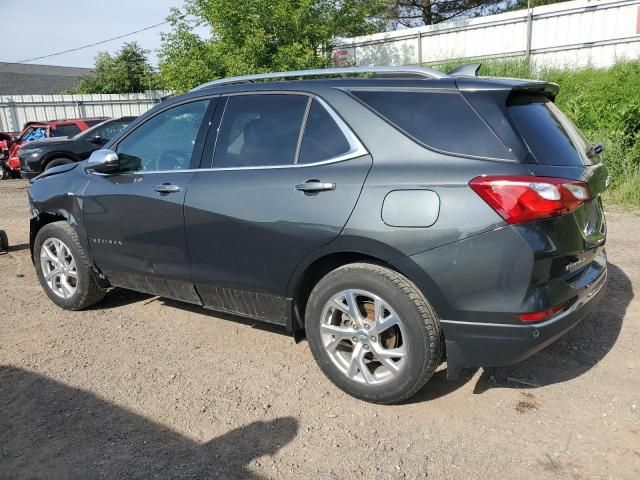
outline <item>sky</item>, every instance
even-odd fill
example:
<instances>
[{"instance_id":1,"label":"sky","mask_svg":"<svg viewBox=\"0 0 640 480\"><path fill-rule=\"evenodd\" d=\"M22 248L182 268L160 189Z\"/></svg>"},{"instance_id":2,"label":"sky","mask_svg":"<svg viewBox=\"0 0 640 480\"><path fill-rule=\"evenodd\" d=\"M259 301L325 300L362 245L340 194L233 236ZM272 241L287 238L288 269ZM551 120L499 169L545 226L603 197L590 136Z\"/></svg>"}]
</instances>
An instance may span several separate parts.
<instances>
[{"instance_id":1,"label":"sky","mask_svg":"<svg viewBox=\"0 0 640 480\"><path fill-rule=\"evenodd\" d=\"M164 21L171 7L181 7L184 0L0 0L0 62L17 62L27 59L61 51L96 42L144 28ZM149 57L152 64L157 66L157 56L155 51L161 46L160 33L171 30L168 24L153 29L94 47L28 63L80 67L93 67L96 53L103 51L114 53L121 48L124 42L137 41L143 48L151 50Z\"/></svg>"}]
</instances>

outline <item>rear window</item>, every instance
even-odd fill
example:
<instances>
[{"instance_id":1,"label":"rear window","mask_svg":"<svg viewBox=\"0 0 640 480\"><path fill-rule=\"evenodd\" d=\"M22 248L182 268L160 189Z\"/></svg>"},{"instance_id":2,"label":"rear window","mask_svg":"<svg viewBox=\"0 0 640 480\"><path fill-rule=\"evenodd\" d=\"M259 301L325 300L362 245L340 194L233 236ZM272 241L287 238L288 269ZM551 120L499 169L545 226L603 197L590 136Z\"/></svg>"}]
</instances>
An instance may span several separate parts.
<instances>
[{"instance_id":1,"label":"rear window","mask_svg":"<svg viewBox=\"0 0 640 480\"><path fill-rule=\"evenodd\" d=\"M352 94L411 137L427 147L444 152L467 156L514 160L512 154L459 93L451 92L389 91L351 91Z\"/></svg>"},{"instance_id":2,"label":"rear window","mask_svg":"<svg viewBox=\"0 0 640 480\"><path fill-rule=\"evenodd\" d=\"M514 125L535 158L538 164L566 166L579 166L590 163L586 155L588 148L587 142L582 135L569 119L562 113L552 101L542 95L512 95L507 104L507 110Z\"/></svg>"}]
</instances>

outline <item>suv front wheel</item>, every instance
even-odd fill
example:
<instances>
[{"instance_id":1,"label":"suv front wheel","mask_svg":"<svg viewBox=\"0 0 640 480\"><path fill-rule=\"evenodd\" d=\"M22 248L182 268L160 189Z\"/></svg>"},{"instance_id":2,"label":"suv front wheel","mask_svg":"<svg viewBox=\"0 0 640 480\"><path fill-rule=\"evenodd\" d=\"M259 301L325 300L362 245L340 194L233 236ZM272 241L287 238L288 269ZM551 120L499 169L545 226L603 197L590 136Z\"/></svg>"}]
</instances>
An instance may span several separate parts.
<instances>
[{"instance_id":1,"label":"suv front wheel","mask_svg":"<svg viewBox=\"0 0 640 480\"><path fill-rule=\"evenodd\" d=\"M101 289L93 276L88 258L80 242L74 229L67 223L62 221L48 224L41 228L36 237L33 252L33 259L39 281L50 299L60 307L70 310L80 310L99 302L105 296L105 290Z\"/></svg>"},{"instance_id":2,"label":"suv front wheel","mask_svg":"<svg viewBox=\"0 0 640 480\"><path fill-rule=\"evenodd\" d=\"M351 395L367 401L386 404L396 403L413 396L431 377L441 361L441 335L440 326L433 309L423 295L407 278L392 270L375 264L355 263L343 266L329 273L318 283L310 295L306 310L306 332L312 353L322 370L333 383Z\"/></svg>"}]
</instances>

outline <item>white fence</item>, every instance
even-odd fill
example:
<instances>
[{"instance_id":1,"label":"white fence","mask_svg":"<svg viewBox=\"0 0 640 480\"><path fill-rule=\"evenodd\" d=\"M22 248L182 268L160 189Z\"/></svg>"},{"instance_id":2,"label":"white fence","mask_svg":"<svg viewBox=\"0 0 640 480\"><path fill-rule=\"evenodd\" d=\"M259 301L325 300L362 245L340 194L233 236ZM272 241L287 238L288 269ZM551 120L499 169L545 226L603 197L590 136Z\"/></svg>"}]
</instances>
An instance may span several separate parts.
<instances>
[{"instance_id":1,"label":"white fence","mask_svg":"<svg viewBox=\"0 0 640 480\"><path fill-rule=\"evenodd\" d=\"M364 66L414 64L436 64L442 61L484 58L500 58L528 56L536 66L579 67L588 65L597 66L609 66L619 59L640 59L640 0L578 0L489 16L453 21L440 24L346 39L334 51L334 62L338 64L351 63Z\"/></svg>"},{"instance_id":2,"label":"white fence","mask_svg":"<svg viewBox=\"0 0 640 480\"><path fill-rule=\"evenodd\" d=\"M71 95L20 95L0 96L0 131L18 132L22 127L27 121L40 121L70 118L105 117L137 116L143 113L159 102L161 98L169 93L165 91L149 91L141 94L101 94Z\"/></svg>"}]
</instances>

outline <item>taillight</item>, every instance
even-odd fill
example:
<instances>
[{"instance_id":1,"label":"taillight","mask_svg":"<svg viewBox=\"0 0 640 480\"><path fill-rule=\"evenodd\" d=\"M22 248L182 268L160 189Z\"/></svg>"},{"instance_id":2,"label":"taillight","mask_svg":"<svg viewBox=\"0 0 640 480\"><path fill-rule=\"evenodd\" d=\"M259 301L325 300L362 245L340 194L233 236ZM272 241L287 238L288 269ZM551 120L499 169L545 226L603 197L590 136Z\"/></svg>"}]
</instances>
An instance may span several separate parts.
<instances>
[{"instance_id":1,"label":"taillight","mask_svg":"<svg viewBox=\"0 0 640 480\"><path fill-rule=\"evenodd\" d=\"M521 314L519 316L520 320L524 322L534 322L546 319L560 312L566 306L568 302L556 306L546 310Z\"/></svg>"},{"instance_id":2,"label":"taillight","mask_svg":"<svg viewBox=\"0 0 640 480\"><path fill-rule=\"evenodd\" d=\"M573 211L591 199L587 183L567 179L548 177L520 176L482 176L475 178L469 182L470 187L504 219L509 223L513 224L557 216Z\"/></svg>"}]
</instances>

